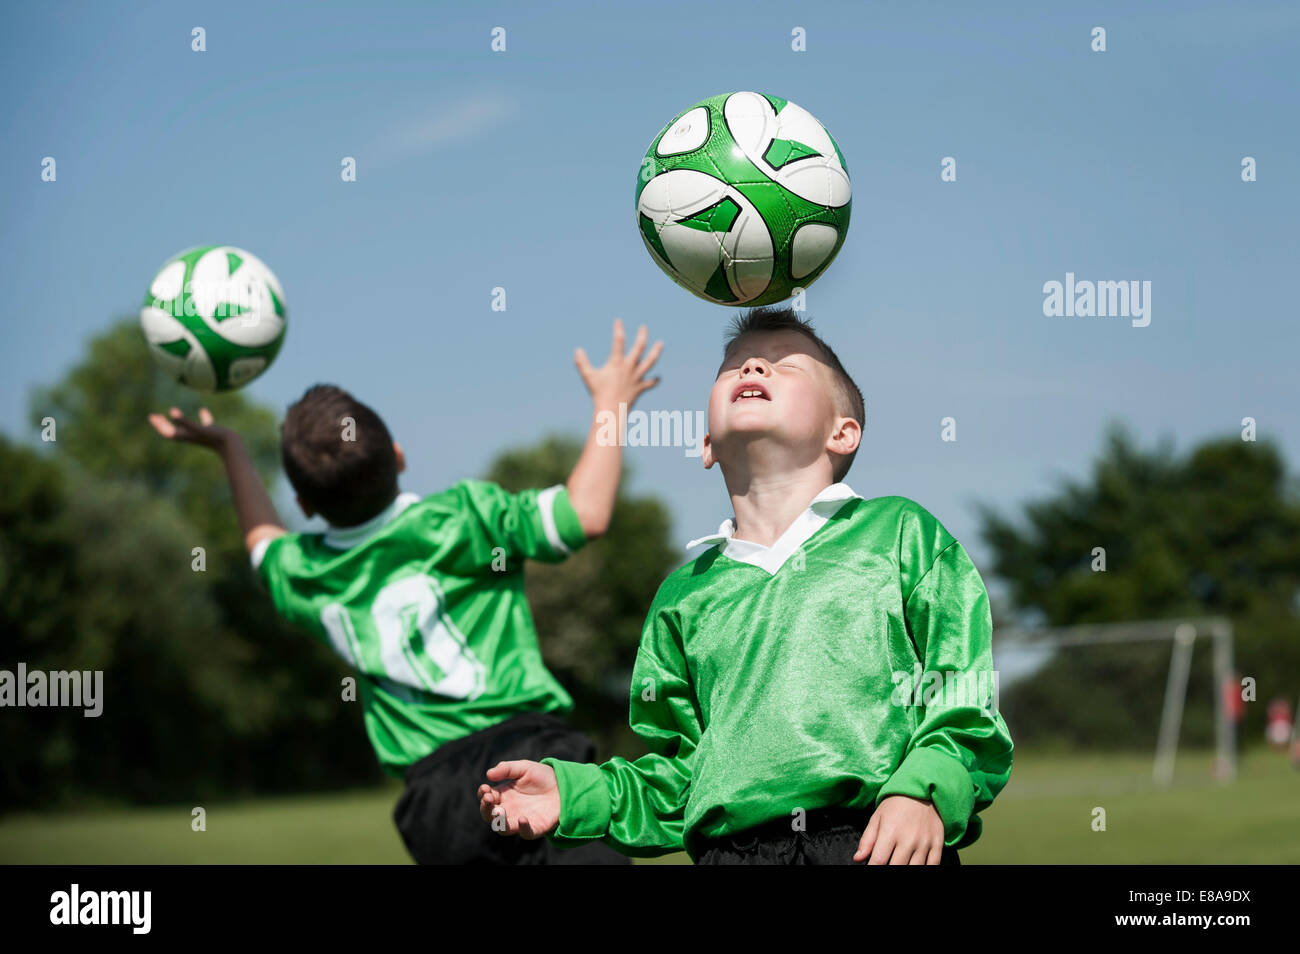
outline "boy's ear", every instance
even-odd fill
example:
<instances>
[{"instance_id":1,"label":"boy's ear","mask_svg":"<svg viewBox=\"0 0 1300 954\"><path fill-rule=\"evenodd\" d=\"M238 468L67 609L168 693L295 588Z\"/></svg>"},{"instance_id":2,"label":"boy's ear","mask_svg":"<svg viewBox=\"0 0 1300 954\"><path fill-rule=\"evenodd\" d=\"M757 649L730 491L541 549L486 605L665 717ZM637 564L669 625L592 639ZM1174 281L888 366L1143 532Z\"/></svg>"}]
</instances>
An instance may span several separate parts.
<instances>
[{"instance_id":1,"label":"boy's ear","mask_svg":"<svg viewBox=\"0 0 1300 954\"><path fill-rule=\"evenodd\" d=\"M851 418L839 418L835 427L826 443L826 449L831 452L842 455L852 454L858 447L861 439L861 426L857 421Z\"/></svg>"},{"instance_id":2,"label":"boy's ear","mask_svg":"<svg viewBox=\"0 0 1300 954\"><path fill-rule=\"evenodd\" d=\"M395 454L397 469L399 473L404 472L406 465L403 451L399 443L394 440L393 445Z\"/></svg>"},{"instance_id":3,"label":"boy's ear","mask_svg":"<svg viewBox=\"0 0 1300 954\"><path fill-rule=\"evenodd\" d=\"M704 468L709 469L716 463L716 459L713 453L709 434L706 432L703 438L701 457Z\"/></svg>"},{"instance_id":4,"label":"boy's ear","mask_svg":"<svg viewBox=\"0 0 1300 954\"><path fill-rule=\"evenodd\" d=\"M315 511L306 503L304 501L300 495L296 495L296 499L300 508L306 517L309 518L315 516Z\"/></svg>"}]
</instances>

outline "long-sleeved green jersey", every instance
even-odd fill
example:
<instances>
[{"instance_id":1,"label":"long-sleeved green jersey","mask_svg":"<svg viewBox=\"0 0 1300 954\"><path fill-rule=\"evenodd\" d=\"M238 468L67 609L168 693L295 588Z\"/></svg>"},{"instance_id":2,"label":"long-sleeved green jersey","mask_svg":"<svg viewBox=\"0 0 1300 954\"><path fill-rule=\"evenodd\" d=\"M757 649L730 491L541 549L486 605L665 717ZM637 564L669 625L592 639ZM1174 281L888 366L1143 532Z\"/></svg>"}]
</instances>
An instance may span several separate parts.
<instances>
[{"instance_id":1,"label":"long-sleeved green jersey","mask_svg":"<svg viewBox=\"0 0 1300 954\"><path fill-rule=\"evenodd\" d=\"M656 595L644 627L631 685L630 724L651 752L634 762L618 757L600 765L544 759L556 771L562 816L551 838L561 844L601 839L627 855L648 856L684 849L694 858L694 838L726 836L775 819L830 806L870 808L891 794L931 799L944 825L946 845L960 848L977 840L981 812L1009 780L1013 745L997 706L991 654L992 620L985 586L965 550L927 510L903 497L862 498L841 482L825 489L771 548L732 538L731 520L704 541L717 544L669 575Z\"/></svg>"},{"instance_id":2,"label":"long-sleeved green jersey","mask_svg":"<svg viewBox=\"0 0 1300 954\"><path fill-rule=\"evenodd\" d=\"M360 526L312 534L287 534L260 543L250 557L277 610L332 647L357 673L366 730L383 770L394 776L444 744L526 711L569 712L572 698L545 667L524 590L524 559L558 562L587 542L564 485L512 494L492 483L468 480L422 499L414 494L400 494L385 511Z\"/></svg>"}]
</instances>

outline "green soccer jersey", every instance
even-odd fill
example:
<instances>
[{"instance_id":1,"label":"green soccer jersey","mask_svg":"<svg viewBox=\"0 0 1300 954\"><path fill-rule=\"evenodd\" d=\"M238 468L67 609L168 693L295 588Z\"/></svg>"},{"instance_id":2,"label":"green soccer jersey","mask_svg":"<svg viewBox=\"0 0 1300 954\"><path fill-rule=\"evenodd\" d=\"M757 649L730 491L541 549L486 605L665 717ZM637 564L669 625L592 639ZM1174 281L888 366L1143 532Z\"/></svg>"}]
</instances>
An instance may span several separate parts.
<instances>
[{"instance_id":1,"label":"green soccer jersey","mask_svg":"<svg viewBox=\"0 0 1300 954\"><path fill-rule=\"evenodd\" d=\"M863 499L842 483L825 489L771 548L731 538L731 520L705 541L717 544L671 574L661 586L648 614L633 672L629 723L651 752L637 761L615 758L599 766L544 759L557 773L562 816L551 838L561 844L601 839L627 855L646 856L684 849L695 859L694 838L725 836L773 820L829 806L870 808L890 794L930 799L943 822L946 845L960 848L977 840L981 812L1009 780L1013 743L997 707L991 655L991 617L985 586L963 547L924 508L902 497Z\"/></svg>"},{"instance_id":2,"label":"green soccer jersey","mask_svg":"<svg viewBox=\"0 0 1300 954\"><path fill-rule=\"evenodd\" d=\"M383 513L359 526L312 534L288 534L265 541L254 550L251 560L279 612L331 646L356 671L367 733L383 768L394 776L441 745L524 711L567 712L573 708L570 696L544 666L524 589L524 558L557 562L586 542L582 527L563 486L511 494L490 482L466 481L424 498L401 493Z\"/></svg>"}]
</instances>

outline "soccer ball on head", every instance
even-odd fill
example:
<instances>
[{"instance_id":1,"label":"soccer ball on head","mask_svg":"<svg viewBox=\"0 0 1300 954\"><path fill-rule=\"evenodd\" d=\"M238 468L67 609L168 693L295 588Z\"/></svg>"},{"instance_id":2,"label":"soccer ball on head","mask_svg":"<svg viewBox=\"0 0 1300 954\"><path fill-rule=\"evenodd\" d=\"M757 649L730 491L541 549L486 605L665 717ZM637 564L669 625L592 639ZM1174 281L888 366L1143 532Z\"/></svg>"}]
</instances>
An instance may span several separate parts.
<instances>
[{"instance_id":1,"label":"soccer ball on head","mask_svg":"<svg viewBox=\"0 0 1300 954\"><path fill-rule=\"evenodd\" d=\"M229 246L207 246L186 250L167 262L150 283L141 313L141 323L149 350L161 369L181 383L201 391L228 391L244 386L266 370L279 352L287 326L284 295L278 279L263 262L244 250Z\"/></svg>"},{"instance_id":2,"label":"soccer ball on head","mask_svg":"<svg viewBox=\"0 0 1300 954\"><path fill-rule=\"evenodd\" d=\"M832 137L810 113L785 99L751 92L737 92L708 98L680 114L653 141L643 161L637 185L637 218L642 238L652 258L675 282L707 301L734 306L757 306L782 301L816 280L839 252L850 220L851 187L844 159Z\"/></svg>"}]
</instances>

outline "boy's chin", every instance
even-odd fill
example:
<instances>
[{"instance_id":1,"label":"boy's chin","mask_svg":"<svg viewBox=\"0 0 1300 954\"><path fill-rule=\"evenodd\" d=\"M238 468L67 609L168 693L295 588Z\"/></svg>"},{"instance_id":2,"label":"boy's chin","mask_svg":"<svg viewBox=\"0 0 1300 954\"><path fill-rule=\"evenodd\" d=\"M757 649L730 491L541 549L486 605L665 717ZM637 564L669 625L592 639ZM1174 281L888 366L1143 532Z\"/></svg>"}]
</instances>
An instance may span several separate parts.
<instances>
[{"instance_id":1,"label":"boy's chin","mask_svg":"<svg viewBox=\"0 0 1300 954\"><path fill-rule=\"evenodd\" d=\"M774 434L784 427L788 429L788 422L784 421L776 410L765 404L761 406L736 410L726 419L723 431L725 435L759 434Z\"/></svg>"},{"instance_id":2,"label":"boy's chin","mask_svg":"<svg viewBox=\"0 0 1300 954\"><path fill-rule=\"evenodd\" d=\"M724 442L713 441L714 461L725 470L753 470L756 466L766 468L787 458L795 468L798 462L803 459L803 441L793 440L776 425L765 427L732 428L728 431Z\"/></svg>"},{"instance_id":3,"label":"boy's chin","mask_svg":"<svg viewBox=\"0 0 1300 954\"><path fill-rule=\"evenodd\" d=\"M716 447L720 446L731 448L733 457L740 457L744 456L746 446L758 441L774 441L779 443L779 430L777 422L761 422L752 420L738 426L730 425L722 439L712 438Z\"/></svg>"}]
</instances>

